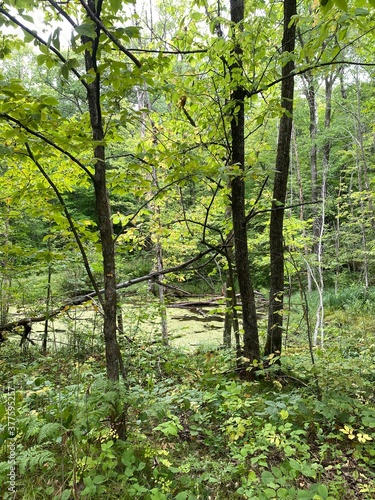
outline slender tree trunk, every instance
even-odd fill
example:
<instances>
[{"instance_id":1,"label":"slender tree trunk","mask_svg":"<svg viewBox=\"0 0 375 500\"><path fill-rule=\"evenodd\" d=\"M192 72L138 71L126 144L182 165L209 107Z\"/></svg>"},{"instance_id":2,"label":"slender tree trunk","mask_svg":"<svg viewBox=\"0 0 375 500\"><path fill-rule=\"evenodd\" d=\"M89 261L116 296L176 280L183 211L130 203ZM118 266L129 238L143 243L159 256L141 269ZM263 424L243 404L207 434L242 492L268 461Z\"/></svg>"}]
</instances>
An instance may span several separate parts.
<instances>
[{"instance_id":1,"label":"slender tree trunk","mask_svg":"<svg viewBox=\"0 0 375 500\"><path fill-rule=\"evenodd\" d=\"M369 265L368 258L366 226L365 221L367 217L367 212L363 198L363 196L369 197L370 195L367 189L364 192L363 179L364 170L362 162L361 163L360 159L361 154L359 150L359 145L356 140L356 166L358 182L358 190L360 194L359 204L360 206L360 214L359 223L361 230L362 247L363 261L363 272L364 282L366 290L368 289L369 285Z\"/></svg>"},{"instance_id":2,"label":"slender tree trunk","mask_svg":"<svg viewBox=\"0 0 375 500\"><path fill-rule=\"evenodd\" d=\"M9 236L9 230L10 206L5 204L4 227L4 240L3 244L5 249L3 253L1 264L2 269L0 281L0 325L6 324L8 320L9 311L10 303L10 290L12 279L12 274L9 269L9 255L8 255L10 243Z\"/></svg>"},{"instance_id":3,"label":"slender tree trunk","mask_svg":"<svg viewBox=\"0 0 375 500\"><path fill-rule=\"evenodd\" d=\"M316 320L313 338L313 345L316 346L318 342L319 331L320 333L320 343L323 348L324 340L324 303L323 299L324 285L323 262L323 240L325 221L326 188L327 169L326 168L323 172L321 195L322 199L320 219L320 231L317 243L317 278L314 278L315 284L318 292L319 300L316 315Z\"/></svg>"},{"instance_id":4,"label":"slender tree trunk","mask_svg":"<svg viewBox=\"0 0 375 500\"><path fill-rule=\"evenodd\" d=\"M122 363L120 352L116 337L116 285L115 262L114 241L110 205L106 184L105 150L104 146L99 145L94 148L95 166L94 182L96 205L101 242L103 263L104 283L104 333L106 352L106 359L107 375L109 379L115 381L119 380L119 376ZM88 96L89 108L94 141L103 142L104 136L101 117L99 85L99 76L98 74L96 80L89 85ZM87 70L91 69L92 55L87 50L86 55L86 60Z\"/></svg>"},{"instance_id":5,"label":"slender tree trunk","mask_svg":"<svg viewBox=\"0 0 375 500\"><path fill-rule=\"evenodd\" d=\"M365 222L368 218L373 230L375 229L375 221L373 201L368 172L368 165L365 150L363 132L363 125L361 115L361 83L358 74L356 76L357 95L356 110L356 135L354 139L356 146L356 158L358 181L358 189L361 194L360 199L361 215L360 222L362 238L363 256L363 272L365 286L366 290L369 286L369 270L368 247L366 226Z\"/></svg>"},{"instance_id":6,"label":"slender tree trunk","mask_svg":"<svg viewBox=\"0 0 375 500\"><path fill-rule=\"evenodd\" d=\"M230 289L232 286L229 273L228 271L224 286L225 308L226 306L225 313L224 321L223 338L223 346L228 348L231 347L231 343L233 322L233 307L231 293Z\"/></svg>"},{"instance_id":7,"label":"slender tree trunk","mask_svg":"<svg viewBox=\"0 0 375 500\"><path fill-rule=\"evenodd\" d=\"M283 226L290 158L294 88L294 79L291 75L294 69L294 63L291 59L282 67L282 75L284 79L281 86L281 102L285 111L280 120L273 194L272 209L270 221L270 287L269 310L268 329L265 350L266 355L273 353L281 353L282 345L284 289L284 253ZM296 15L296 0L284 0L284 29L282 45L284 52L293 53L295 45L295 26L294 22L290 25L292 16Z\"/></svg>"},{"instance_id":8,"label":"slender tree trunk","mask_svg":"<svg viewBox=\"0 0 375 500\"><path fill-rule=\"evenodd\" d=\"M324 284L323 259L323 241L325 222L325 213L327 176L329 167L331 146L331 140L328 134L331 125L332 109L332 93L334 83L339 73L335 71L325 77L325 113L324 124L325 138L323 146L322 169L323 169L322 176L321 197L322 203L321 210L321 214L319 218L319 235L317 251L317 286L319 297L319 302L316 317L316 322L313 339L314 345L317 345L320 331L320 345L323 346L324 340L324 304L323 300Z\"/></svg>"},{"instance_id":9,"label":"slender tree trunk","mask_svg":"<svg viewBox=\"0 0 375 500\"><path fill-rule=\"evenodd\" d=\"M292 126L292 141L294 152L295 158L295 162L297 181L299 193L300 213L300 221L303 223L305 219L304 207L305 201L303 190L303 186L302 181L300 160L299 159L298 146L296 138L294 126ZM312 278L308 266L306 266L307 282L308 291L311 291L312 287ZM307 259L309 252L309 248L306 242L304 248L305 259ZM306 235L306 231L304 226L303 231L303 237L305 241Z\"/></svg>"},{"instance_id":10,"label":"slender tree trunk","mask_svg":"<svg viewBox=\"0 0 375 500\"><path fill-rule=\"evenodd\" d=\"M306 89L305 91L309 109L309 115L310 119L309 123L310 145L310 160L311 182L311 196L313 215L313 253L317 254L318 241L320 232L320 222L317 203L318 201L318 176L317 153L317 132L318 130L317 115L316 92L314 78L310 73L305 76L306 84ZM312 291L310 287L308 291Z\"/></svg>"},{"instance_id":11,"label":"slender tree trunk","mask_svg":"<svg viewBox=\"0 0 375 500\"><path fill-rule=\"evenodd\" d=\"M340 238L341 234L341 204L337 202L337 213L335 219L336 219L335 224L335 255L336 259L335 282L335 294L337 294L339 290L340 276L340 258L341 242ZM342 177L340 174L339 190L338 197L341 198Z\"/></svg>"},{"instance_id":12,"label":"slender tree trunk","mask_svg":"<svg viewBox=\"0 0 375 500\"><path fill-rule=\"evenodd\" d=\"M236 269L242 304L242 313L244 337L244 348L243 352L246 363L250 363L260 358L260 351L256 310L254 293L250 271L247 235L247 227L245 207L245 182L244 178L245 162L245 131L244 106L245 92L242 86L237 82L237 86L233 91L231 97L233 109L233 115L231 121L231 138L232 152L231 163L240 169L240 174L234 177L231 183L231 196ZM244 18L244 0L231 0L230 5L232 22L237 24L239 31ZM234 56L236 60L231 67L231 78L238 81L238 71L240 67L241 49L235 40Z\"/></svg>"},{"instance_id":13,"label":"slender tree trunk","mask_svg":"<svg viewBox=\"0 0 375 500\"><path fill-rule=\"evenodd\" d=\"M305 93L309 109L309 124L310 146L310 162L311 184L311 194L313 222L313 255L317 253L318 240L319 236L319 219L317 203L318 199L318 182L317 149L317 142L316 144L318 127L317 120L316 97L316 92L314 78L310 71L304 75L303 81L305 82ZM308 292L312 292L312 277L309 270L307 270Z\"/></svg>"},{"instance_id":14,"label":"slender tree trunk","mask_svg":"<svg viewBox=\"0 0 375 500\"><path fill-rule=\"evenodd\" d=\"M161 273L158 278L158 290L160 310L160 315L162 335L162 340L165 345L169 344L167 313L165 298L165 288L163 284L164 277ZM164 268L163 257L163 250L162 243L158 234L155 234L155 246L156 268L157 272L162 272ZM137 93L138 99L138 105L140 110L145 108L151 113L151 105L148 92L146 88L140 88ZM151 176L152 180L151 197L152 198L154 194L154 190L158 191L159 189L158 173L156 168L153 164ZM153 203L152 210L156 220L156 224L159 229L161 226L161 216L160 207L155 203ZM157 133L155 123L151 119L153 145L154 143L155 147L158 143ZM141 136L145 136L145 121L146 117L143 113L142 119ZM151 284L155 287L155 282Z\"/></svg>"},{"instance_id":15,"label":"slender tree trunk","mask_svg":"<svg viewBox=\"0 0 375 500\"><path fill-rule=\"evenodd\" d=\"M159 295L160 313L161 324L162 334L162 340L164 345L169 345L168 327L167 314L167 310L165 300L165 288L163 285L163 278L161 274L158 280L160 284L158 286ZM159 237L157 239L155 247L156 252L157 270L158 272L162 272L164 268L163 259L163 255L162 244ZM155 212L158 218L158 223L160 223L160 212L158 207L156 207Z\"/></svg>"},{"instance_id":16,"label":"slender tree trunk","mask_svg":"<svg viewBox=\"0 0 375 500\"><path fill-rule=\"evenodd\" d=\"M100 30L97 26L95 39L82 36L82 43L90 43L90 48L85 50L85 60L86 72L95 74L95 79L87 85L87 97L93 141L95 141L94 154L95 163L94 184L96 205L101 242L104 282L104 301L103 305L104 321L104 333L106 356L106 366L108 379L115 382L119 381L120 372L125 378L125 372L121 354L117 339L117 303L116 280L115 253L113 228L110 203L107 190L106 175L106 162L104 140L104 134L101 103L101 83L100 74L97 67L97 51L99 42ZM112 424L121 440L126 438L126 428L125 413L112 416ZM101 1L89 0L88 4L91 9L100 19Z\"/></svg>"},{"instance_id":17,"label":"slender tree trunk","mask_svg":"<svg viewBox=\"0 0 375 500\"><path fill-rule=\"evenodd\" d=\"M52 264L53 263L49 262L48 267L47 289L46 300L46 318L44 324L44 330L42 344L42 352L45 356L47 353L48 332L49 330L49 313L51 305L51 298L52 294L51 290L52 268ZM48 240L48 245L50 248L50 240Z\"/></svg>"},{"instance_id":18,"label":"slender tree trunk","mask_svg":"<svg viewBox=\"0 0 375 500\"><path fill-rule=\"evenodd\" d=\"M240 338L240 329L237 308L237 301L234 274L235 276L233 263L234 258L232 245L228 245L226 252L227 262L228 268L225 286L224 294L226 302L226 311L224 321L223 341L223 345L227 347L231 346L232 330L233 328L236 348L237 366L241 366L241 356L242 352ZM227 210L228 215L230 216L230 208L228 205Z\"/></svg>"}]
</instances>

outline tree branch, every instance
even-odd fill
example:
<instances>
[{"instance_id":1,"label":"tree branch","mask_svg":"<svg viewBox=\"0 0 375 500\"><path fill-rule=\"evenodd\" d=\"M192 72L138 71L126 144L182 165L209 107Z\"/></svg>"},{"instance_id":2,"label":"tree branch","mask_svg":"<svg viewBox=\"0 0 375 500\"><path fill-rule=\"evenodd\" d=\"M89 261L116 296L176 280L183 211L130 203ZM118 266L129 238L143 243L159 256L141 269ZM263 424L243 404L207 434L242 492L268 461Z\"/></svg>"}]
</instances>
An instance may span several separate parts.
<instances>
[{"instance_id":1,"label":"tree branch","mask_svg":"<svg viewBox=\"0 0 375 500\"><path fill-rule=\"evenodd\" d=\"M95 291L99 301L102 306L104 305L104 301L101 293L94 277L92 273L86 252L83 246L79 235L76 228L73 220L63 198L57 187L50 177L46 172L38 161L34 156L32 152L28 143L25 144L29 156L48 183L52 188L56 195L64 211L66 218L71 229L82 257L83 262L91 283Z\"/></svg>"},{"instance_id":2,"label":"tree branch","mask_svg":"<svg viewBox=\"0 0 375 500\"><path fill-rule=\"evenodd\" d=\"M89 17L106 35L127 57L131 59L138 68L142 68L142 63L127 49L123 46L121 42L109 31L84 0L80 0L81 5L83 6Z\"/></svg>"},{"instance_id":3,"label":"tree branch","mask_svg":"<svg viewBox=\"0 0 375 500\"><path fill-rule=\"evenodd\" d=\"M72 307L80 305L91 300L97 296L96 290L87 294L75 297L69 300L65 301L63 305L51 311L47 315L46 313L36 316L25 318L2 325L0 325L0 332L10 331L19 326L23 326L30 323L46 321L44 320L54 317ZM190 265L198 261L213 251L209 249L199 253L194 257L179 265L163 269L162 271L156 271L146 275L117 284L116 289L118 290L131 287L133 285L152 280L157 280L159 276L172 273L189 268ZM100 289L98 293L104 293L104 289ZM191 271L195 269L187 269Z\"/></svg>"},{"instance_id":4,"label":"tree branch","mask_svg":"<svg viewBox=\"0 0 375 500\"><path fill-rule=\"evenodd\" d=\"M47 48L57 56L59 60L65 64L69 61L54 47L49 44L44 40L34 31L28 28L17 19L0 6L0 13L4 15L25 32L29 34L42 45L46 46ZM70 70L85 87L87 90L88 84L82 79L82 75L74 68L70 68Z\"/></svg>"},{"instance_id":5,"label":"tree branch","mask_svg":"<svg viewBox=\"0 0 375 500\"><path fill-rule=\"evenodd\" d=\"M69 158L81 168L82 168L92 181L94 181L94 176L83 163L70 153L42 134L38 132L33 130L19 120L13 117L6 113L0 113L0 119L2 118L17 125L26 131L30 134L40 139Z\"/></svg>"}]
</instances>

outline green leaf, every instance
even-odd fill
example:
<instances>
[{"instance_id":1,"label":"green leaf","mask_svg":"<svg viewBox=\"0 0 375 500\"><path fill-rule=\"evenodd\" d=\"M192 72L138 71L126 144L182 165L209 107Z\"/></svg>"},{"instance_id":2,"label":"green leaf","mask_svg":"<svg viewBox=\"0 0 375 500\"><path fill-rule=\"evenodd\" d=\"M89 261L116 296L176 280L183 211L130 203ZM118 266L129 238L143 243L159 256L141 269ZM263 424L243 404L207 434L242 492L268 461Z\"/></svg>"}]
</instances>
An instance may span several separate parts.
<instances>
[{"instance_id":1,"label":"green leaf","mask_svg":"<svg viewBox=\"0 0 375 500\"><path fill-rule=\"evenodd\" d=\"M348 4L346 0L334 0L334 1L338 8L346 12L348 9Z\"/></svg>"},{"instance_id":2,"label":"green leaf","mask_svg":"<svg viewBox=\"0 0 375 500\"><path fill-rule=\"evenodd\" d=\"M167 498L167 496L157 488L154 488L150 490L151 496L151 500L166 500Z\"/></svg>"},{"instance_id":3,"label":"green leaf","mask_svg":"<svg viewBox=\"0 0 375 500\"><path fill-rule=\"evenodd\" d=\"M43 54L39 54L36 59L37 60L37 64L40 66L44 64L48 56L47 56Z\"/></svg>"},{"instance_id":4,"label":"green leaf","mask_svg":"<svg viewBox=\"0 0 375 500\"><path fill-rule=\"evenodd\" d=\"M312 500L314 495L309 491L307 490L298 490L297 495L297 499L300 500Z\"/></svg>"},{"instance_id":5,"label":"green leaf","mask_svg":"<svg viewBox=\"0 0 375 500\"><path fill-rule=\"evenodd\" d=\"M107 479L105 476L101 475L98 475L93 478L93 483L97 485L100 484L104 483Z\"/></svg>"},{"instance_id":6,"label":"green leaf","mask_svg":"<svg viewBox=\"0 0 375 500\"><path fill-rule=\"evenodd\" d=\"M275 479L273 474L272 473L268 471L263 471L261 475L261 480L263 484L268 484L273 483Z\"/></svg>"},{"instance_id":7,"label":"green leaf","mask_svg":"<svg viewBox=\"0 0 375 500\"><path fill-rule=\"evenodd\" d=\"M280 416L282 420L286 420L288 418L289 414L287 410L283 409L280 412Z\"/></svg>"},{"instance_id":8,"label":"green leaf","mask_svg":"<svg viewBox=\"0 0 375 500\"><path fill-rule=\"evenodd\" d=\"M60 34L61 28L57 28L54 32L52 38L52 45L58 50L60 50Z\"/></svg>"},{"instance_id":9,"label":"green leaf","mask_svg":"<svg viewBox=\"0 0 375 500\"><path fill-rule=\"evenodd\" d=\"M140 36L140 28L136 26L129 26L124 28L124 33L130 38L139 38Z\"/></svg>"},{"instance_id":10,"label":"green leaf","mask_svg":"<svg viewBox=\"0 0 375 500\"><path fill-rule=\"evenodd\" d=\"M189 491L185 491L178 493L178 494L175 498L175 500L187 500L189 496Z\"/></svg>"},{"instance_id":11,"label":"green leaf","mask_svg":"<svg viewBox=\"0 0 375 500\"><path fill-rule=\"evenodd\" d=\"M66 80L70 79L69 78L69 70L66 64L65 64L63 65L62 65L60 70L62 77Z\"/></svg>"},{"instance_id":12,"label":"green leaf","mask_svg":"<svg viewBox=\"0 0 375 500\"><path fill-rule=\"evenodd\" d=\"M61 500L67 500L71 497L71 493L72 493L70 489L66 489L66 491L65 489L61 496Z\"/></svg>"},{"instance_id":13,"label":"green leaf","mask_svg":"<svg viewBox=\"0 0 375 500\"><path fill-rule=\"evenodd\" d=\"M289 461L290 467L295 470L300 471L301 471L301 464L299 462L292 458L290 458Z\"/></svg>"},{"instance_id":14,"label":"green leaf","mask_svg":"<svg viewBox=\"0 0 375 500\"><path fill-rule=\"evenodd\" d=\"M112 12L115 13L120 9L122 4L122 0L110 0L110 7Z\"/></svg>"},{"instance_id":15,"label":"green leaf","mask_svg":"<svg viewBox=\"0 0 375 500\"><path fill-rule=\"evenodd\" d=\"M357 16L365 16L369 15L369 13L368 9L364 8L356 8L354 14Z\"/></svg>"},{"instance_id":16,"label":"green leaf","mask_svg":"<svg viewBox=\"0 0 375 500\"><path fill-rule=\"evenodd\" d=\"M57 106L59 103L59 101L55 98L52 96L44 96L42 100L43 103L49 106Z\"/></svg>"},{"instance_id":17,"label":"green leaf","mask_svg":"<svg viewBox=\"0 0 375 500\"><path fill-rule=\"evenodd\" d=\"M277 498L287 499L288 498L292 498L289 495L289 491L285 488L279 488L277 491Z\"/></svg>"},{"instance_id":18,"label":"green leaf","mask_svg":"<svg viewBox=\"0 0 375 500\"><path fill-rule=\"evenodd\" d=\"M362 418L362 424L367 427L375 428L375 418L370 416L366 416Z\"/></svg>"},{"instance_id":19,"label":"green leaf","mask_svg":"<svg viewBox=\"0 0 375 500\"><path fill-rule=\"evenodd\" d=\"M325 500L328 496L328 490L325 484L320 484L317 489L318 494Z\"/></svg>"},{"instance_id":20,"label":"green leaf","mask_svg":"<svg viewBox=\"0 0 375 500\"><path fill-rule=\"evenodd\" d=\"M205 15L203 13L199 12L193 12L191 15L191 19L195 21L202 21L200 20L204 19Z\"/></svg>"},{"instance_id":21,"label":"green leaf","mask_svg":"<svg viewBox=\"0 0 375 500\"><path fill-rule=\"evenodd\" d=\"M90 477L86 477L82 479L86 487L85 488L82 492L81 495L84 496L88 495L95 494L97 489L94 483Z\"/></svg>"},{"instance_id":22,"label":"green leaf","mask_svg":"<svg viewBox=\"0 0 375 500\"><path fill-rule=\"evenodd\" d=\"M80 25L75 27L76 32L80 35L82 36L86 36L90 38L95 38L96 36L95 26L92 24L88 23L84 23Z\"/></svg>"}]
</instances>

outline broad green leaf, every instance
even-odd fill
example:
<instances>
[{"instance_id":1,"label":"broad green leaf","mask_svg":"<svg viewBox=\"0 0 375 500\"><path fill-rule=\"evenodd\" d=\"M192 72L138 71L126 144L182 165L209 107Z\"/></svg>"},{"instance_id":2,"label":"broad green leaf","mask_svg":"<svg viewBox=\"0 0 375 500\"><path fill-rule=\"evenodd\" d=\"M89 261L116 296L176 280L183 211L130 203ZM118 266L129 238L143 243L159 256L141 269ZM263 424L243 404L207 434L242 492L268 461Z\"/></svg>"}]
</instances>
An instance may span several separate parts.
<instances>
[{"instance_id":1,"label":"broad green leaf","mask_svg":"<svg viewBox=\"0 0 375 500\"><path fill-rule=\"evenodd\" d=\"M58 99L52 96L44 96L42 100L43 103L49 106L57 106L59 103Z\"/></svg>"},{"instance_id":2,"label":"broad green leaf","mask_svg":"<svg viewBox=\"0 0 375 500\"><path fill-rule=\"evenodd\" d=\"M328 496L328 490L326 485L322 484L320 484L317 488L318 494L323 498L321 499L326 499Z\"/></svg>"},{"instance_id":3,"label":"broad green leaf","mask_svg":"<svg viewBox=\"0 0 375 500\"><path fill-rule=\"evenodd\" d=\"M115 13L121 8L123 2L121 1L123 0L110 0L110 4L111 10L114 14Z\"/></svg>"},{"instance_id":4,"label":"broad green leaf","mask_svg":"<svg viewBox=\"0 0 375 500\"><path fill-rule=\"evenodd\" d=\"M288 418L289 414L287 410L283 409L280 412L280 416L282 420L286 420Z\"/></svg>"},{"instance_id":5,"label":"broad green leaf","mask_svg":"<svg viewBox=\"0 0 375 500\"><path fill-rule=\"evenodd\" d=\"M37 64L40 66L44 64L47 58L47 56L43 54L39 54L36 59L37 60Z\"/></svg>"},{"instance_id":6,"label":"broad green leaf","mask_svg":"<svg viewBox=\"0 0 375 500\"><path fill-rule=\"evenodd\" d=\"M348 4L346 0L334 0L334 2L337 6L340 9L346 12L348 9Z\"/></svg>"},{"instance_id":7,"label":"broad green leaf","mask_svg":"<svg viewBox=\"0 0 375 500\"><path fill-rule=\"evenodd\" d=\"M72 493L70 489L66 489L66 491L65 489L61 496L61 500L69 500L67 499L71 498L71 493Z\"/></svg>"},{"instance_id":8,"label":"broad green leaf","mask_svg":"<svg viewBox=\"0 0 375 500\"><path fill-rule=\"evenodd\" d=\"M140 34L140 28L136 26L129 26L124 28L124 33L130 38L139 38Z\"/></svg>"},{"instance_id":9,"label":"broad green leaf","mask_svg":"<svg viewBox=\"0 0 375 500\"><path fill-rule=\"evenodd\" d=\"M69 69L66 63L61 66L60 71L61 74L64 79L67 80L69 79Z\"/></svg>"},{"instance_id":10,"label":"broad green leaf","mask_svg":"<svg viewBox=\"0 0 375 500\"><path fill-rule=\"evenodd\" d=\"M98 475L93 478L93 483L97 485L100 484L104 483L107 479L105 476L101 475Z\"/></svg>"},{"instance_id":11,"label":"broad green leaf","mask_svg":"<svg viewBox=\"0 0 375 500\"><path fill-rule=\"evenodd\" d=\"M354 13L355 13L356 16L365 16L369 15L369 13L368 9L364 8L356 8Z\"/></svg>"},{"instance_id":12,"label":"broad green leaf","mask_svg":"<svg viewBox=\"0 0 375 500\"><path fill-rule=\"evenodd\" d=\"M267 471L263 471L265 472L262 472L261 477L262 483L267 484L273 483L275 481L275 477L274 476L271 472Z\"/></svg>"},{"instance_id":13,"label":"broad green leaf","mask_svg":"<svg viewBox=\"0 0 375 500\"><path fill-rule=\"evenodd\" d=\"M57 28L54 32L52 38L52 43L54 47L58 50L60 50L60 34L61 28Z\"/></svg>"},{"instance_id":14,"label":"broad green leaf","mask_svg":"<svg viewBox=\"0 0 375 500\"><path fill-rule=\"evenodd\" d=\"M76 32L80 35L82 36L86 36L90 38L95 38L96 36L95 26L92 24L88 23L84 23L80 25L75 27Z\"/></svg>"}]
</instances>

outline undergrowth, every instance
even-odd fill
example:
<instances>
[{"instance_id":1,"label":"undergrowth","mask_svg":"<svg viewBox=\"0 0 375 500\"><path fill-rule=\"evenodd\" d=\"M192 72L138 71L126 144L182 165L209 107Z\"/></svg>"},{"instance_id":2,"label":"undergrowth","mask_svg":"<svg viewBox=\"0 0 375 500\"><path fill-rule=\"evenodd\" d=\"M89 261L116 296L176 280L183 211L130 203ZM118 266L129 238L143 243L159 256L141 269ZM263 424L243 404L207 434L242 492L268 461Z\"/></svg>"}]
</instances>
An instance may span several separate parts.
<instances>
[{"instance_id":1,"label":"undergrowth","mask_svg":"<svg viewBox=\"0 0 375 500\"><path fill-rule=\"evenodd\" d=\"M104 359L95 350L74 357L70 348L42 358L34 349L21 354L11 341L1 345L0 468L0 493L3 499L20 498L28 500L48 498L65 500L82 498L103 499L187 500L202 499L262 499L365 500L375 498L375 403L374 390L375 344L361 341L359 331L352 337L342 333L348 329L337 326L337 317L332 313L326 349L315 349L316 364L312 367L306 348L288 347L282 361L282 371L264 371L260 379L251 383L238 380L233 354L230 350L202 348L193 353L143 341L141 337L126 347L127 380L117 386L106 381ZM127 441L120 441L110 426L110 417L126 412ZM10 473L14 457L15 488L13 492ZM14 434L8 417L14 415ZM317 396L316 379L321 393Z\"/></svg>"}]
</instances>

